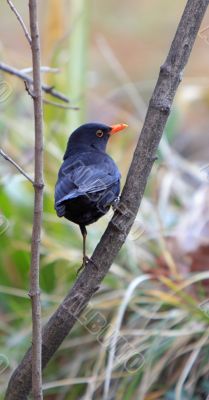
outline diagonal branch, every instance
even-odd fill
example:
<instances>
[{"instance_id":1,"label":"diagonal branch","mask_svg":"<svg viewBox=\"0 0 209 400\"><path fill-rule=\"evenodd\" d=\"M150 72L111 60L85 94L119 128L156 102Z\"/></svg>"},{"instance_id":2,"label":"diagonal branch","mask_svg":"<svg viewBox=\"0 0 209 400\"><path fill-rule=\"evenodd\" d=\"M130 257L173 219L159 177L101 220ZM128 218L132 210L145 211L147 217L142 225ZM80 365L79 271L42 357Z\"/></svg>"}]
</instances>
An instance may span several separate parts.
<instances>
[{"instance_id":1,"label":"diagonal branch","mask_svg":"<svg viewBox=\"0 0 209 400\"><path fill-rule=\"evenodd\" d=\"M114 259L124 243L133 223L143 196L147 181L155 158L155 154L164 130L175 94L181 79L182 73L190 54L202 20L207 8L209 0L188 0L182 17L165 63L161 68L157 83L150 101L144 125L140 135L122 194L120 204L95 250L90 261L84 271L80 275L72 288L46 325L43 330L42 364L44 368L53 355L79 318L82 311L87 305L90 299L98 289L101 282L107 273ZM6 400L26 400L31 388L31 351L30 348L11 377L6 394Z\"/></svg>"},{"instance_id":2,"label":"diagonal branch","mask_svg":"<svg viewBox=\"0 0 209 400\"><path fill-rule=\"evenodd\" d=\"M46 99L43 99L43 103L47 105L49 105L60 108L67 110L71 110L78 111L79 109L79 107L67 105L64 105L60 103L51 101Z\"/></svg>"},{"instance_id":3,"label":"diagonal branch","mask_svg":"<svg viewBox=\"0 0 209 400\"><path fill-rule=\"evenodd\" d=\"M3 158L11 163L25 178L33 184L34 184L34 181L33 180L21 167L9 156L0 148L0 154Z\"/></svg>"},{"instance_id":4,"label":"diagonal branch","mask_svg":"<svg viewBox=\"0 0 209 400\"><path fill-rule=\"evenodd\" d=\"M18 11L14 5L11 0L7 0L7 2L11 9L13 11L21 25L27 40L29 43L30 46L31 44L31 38L26 26L21 16Z\"/></svg>"},{"instance_id":5,"label":"diagonal branch","mask_svg":"<svg viewBox=\"0 0 209 400\"><path fill-rule=\"evenodd\" d=\"M19 70L4 63L0 63L0 70L15 76L28 83L33 85L33 79L28 75L26 73ZM42 84L41 87L44 92L48 94L67 103L69 103L69 99L63 94L55 90L53 86L45 85L47 84Z\"/></svg>"}]
</instances>

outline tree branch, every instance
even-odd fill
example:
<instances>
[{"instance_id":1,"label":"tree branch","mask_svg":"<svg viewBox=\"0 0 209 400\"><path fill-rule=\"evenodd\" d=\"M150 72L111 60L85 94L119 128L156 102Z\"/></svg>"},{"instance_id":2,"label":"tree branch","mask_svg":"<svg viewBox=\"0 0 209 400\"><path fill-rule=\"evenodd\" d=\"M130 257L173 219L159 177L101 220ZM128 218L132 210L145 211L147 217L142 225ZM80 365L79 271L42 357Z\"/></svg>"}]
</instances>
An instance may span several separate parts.
<instances>
[{"instance_id":1,"label":"tree branch","mask_svg":"<svg viewBox=\"0 0 209 400\"><path fill-rule=\"evenodd\" d=\"M21 167L9 156L1 149L0 150L0 154L3 158L11 163L25 178L33 184L34 184L34 181L33 180Z\"/></svg>"},{"instance_id":2,"label":"tree branch","mask_svg":"<svg viewBox=\"0 0 209 400\"><path fill-rule=\"evenodd\" d=\"M23 72L17 69L3 63L0 63L0 70L1 70L12 75L16 76L25 82L27 82L32 85L33 85L33 80L30 76ZM42 84L41 87L44 92L51 95L52 96L65 102L68 103L70 102L68 98L63 94L55 90L53 86L45 85L47 84Z\"/></svg>"},{"instance_id":3,"label":"tree branch","mask_svg":"<svg viewBox=\"0 0 209 400\"><path fill-rule=\"evenodd\" d=\"M28 31L26 26L21 16L14 5L11 0L7 0L7 2L9 5L12 11L13 11L21 25L27 40L31 46L31 38Z\"/></svg>"},{"instance_id":4,"label":"tree branch","mask_svg":"<svg viewBox=\"0 0 209 400\"><path fill-rule=\"evenodd\" d=\"M167 58L161 69L157 83L150 101L143 128L140 135L122 194L120 204L95 250L90 261L75 283L73 287L43 329L42 365L45 366L68 334L93 295L97 290L124 242L131 228L138 210L154 160L156 151L163 133L164 128L169 115L172 103L182 75L183 70L188 60L202 20L207 8L209 0L188 0ZM22 361L12 375L7 389L6 400L25 400L31 389L31 350L29 349Z\"/></svg>"},{"instance_id":5,"label":"tree branch","mask_svg":"<svg viewBox=\"0 0 209 400\"><path fill-rule=\"evenodd\" d=\"M30 288L29 295L31 299L32 307L32 391L34 400L43 400L42 387L42 342L41 319L41 306L39 282L40 256L41 229L42 227L43 201L43 190L44 186L43 177L43 114L42 103L41 74L40 69L41 65L40 56L40 43L37 11L37 0L29 0L29 13L30 21L31 43L33 74L33 98L34 110L35 132L35 154L34 195L34 205L33 228L32 232L31 255L30 280Z\"/></svg>"},{"instance_id":6,"label":"tree branch","mask_svg":"<svg viewBox=\"0 0 209 400\"><path fill-rule=\"evenodd\" d=\"M67 110L71 110L78 111L79 109L79 107L67 105L64 105L60 103L47 100L48 99L43 99L43 103L47 105L49 105L60 108Z\"/></svg>"},{"instance_id":7,"label":"tree branch","mask_svg":"<svg viewBox=\"0 0 209 400\"><path fill-rule=\"evenodd\" d=\"M56 74L60 72L59 68L55 68L46 66L41 66L40 71L42 73L51 73ZM24 68L20 70L20 72L25 74L32 73L33 69L30 67L26 68Z\"/></svg>"}]
</instances>

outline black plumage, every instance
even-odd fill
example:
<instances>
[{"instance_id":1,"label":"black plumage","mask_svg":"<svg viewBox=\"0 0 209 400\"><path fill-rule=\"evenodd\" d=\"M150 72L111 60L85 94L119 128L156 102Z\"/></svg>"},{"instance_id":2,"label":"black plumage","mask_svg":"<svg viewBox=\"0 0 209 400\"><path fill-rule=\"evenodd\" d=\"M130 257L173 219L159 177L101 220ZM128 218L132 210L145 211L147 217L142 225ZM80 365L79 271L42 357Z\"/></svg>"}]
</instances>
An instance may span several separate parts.
<instances>
[{"instance_id":1,"label":"black plumage","mask_svg":"<svg viewBox=\"0 0 209 400\"><path fill-rule=\"evenodd\" d=\"M58 178L55 189L55 207L58 217L64 217L79 225L83 236L83 267L85 264L86 259L85 250L86 226L96 221L105 214L118 198L120 190L120 173L115 163L112 159L106 152L106 145L111 135L128 126L124 124L109 126L99 123L89 123L81 126L72 133L69 139L63 161L58 174Z\"/></svg>"}]
</instances>

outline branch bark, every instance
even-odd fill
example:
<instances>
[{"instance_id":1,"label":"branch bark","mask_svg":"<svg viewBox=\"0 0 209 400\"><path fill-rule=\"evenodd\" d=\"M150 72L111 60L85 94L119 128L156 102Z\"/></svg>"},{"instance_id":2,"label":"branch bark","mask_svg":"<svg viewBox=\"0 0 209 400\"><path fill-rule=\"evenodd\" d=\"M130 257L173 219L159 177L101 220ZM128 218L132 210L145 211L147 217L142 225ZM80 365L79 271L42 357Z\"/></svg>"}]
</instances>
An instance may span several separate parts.
<instances>
[{"instance_id":1,"label":"branch bark","mask_svg":"<svg viewBox=\"0 0 209 400\"><path fill-rule=\"evenodd\" d=\"M43 329L42 363L43 369L72 328L93 295L97 291L102 280L107 273L115 257L124 243L133 223L143 196L147 181L155 158L155 154L161 138L171 107L176 91L181 80L182 73L190 54L202 20L207 8L209 0L188 0L182 17L165 63L162 65L157 83L150 101L144 125L140 135L122 194L120 204L95 250L90 261L75 283L73 287ZM6 394L6 400L26 400L31 388L31 350L30 348L11 377Z\"/></svg>"},{"instance_id":2,"label":"branch bark","mask_svg":"<svg viewBox=\"0 0 209 400\"><path fill-rule=\"evenodd\" d=\"M31 38L28 31L26 26L21 16L18 11L14 5L11 0L7 0L7 2L9 5L11 9L14 13L20 24L21 25L24 32L26 38L29 43L30 47L31 45Z\"/></svg>"},{"instance_id":3,"label":"branch bark","mask_svg":"<svg viewBox=\"0 0 209 400\"><path fill-rule=\"evenodd\" d=\"M30 84L33 85L33 79L24 72L20 71L19 70L4 63L0 63L0 70L7 73L11 75L13 75ZM68 98L63 94L54 89L54 88L55 87L44 84L42 84L41 87L44 92L58 99L67 103L69 103L70 102Z\"/></svg>"},{"instance_id":4,"label":"branch bark","mask_svg":"<svg viewBox=\"0 0 209 400\"><path fill-rule=\"evenodd\" d=\"M34 184L34 181L33 180L21 167L9 156L0 148L0 154L4 159L12 164L25 178L33 184Z\"/></svg>"},{"instance_id":5,"label":"branch bark","mask_svg":"<svg viewBox=\"0 0 209 400\"><path fill-rule=\"evenodd\" d=\"M32 233L31 254L30 283L30 290L29 295L31 299L32 307L32 391L34 400L43 400L42 387L42 342L41 319L41 306L39 282L40 250L43 204L43 190L44 186L43 179L43 117L42 100L41 77L40 66L41 68L40 53L40 42L38 25L37 6L37 0L29 0L29 13L30 21L31 43L33 74L33 98L34 110L35 132L35 155L34 192L35 192L34 203L33 229Z\"/></svg>"},{"instance_id":6,"label":"branch bark","mask_svg":"<svg viewBox=\"0 0 209 400\"><path fill-rule=\"evenodd\" d=\"M79 107L72 106L68 105L64 105L60 103L55 102L44 99L43 98L43 103L47 105L49 105L60 108L67 110L71 110L78 111L79 109Z\"/></svg>"}]
</instances>

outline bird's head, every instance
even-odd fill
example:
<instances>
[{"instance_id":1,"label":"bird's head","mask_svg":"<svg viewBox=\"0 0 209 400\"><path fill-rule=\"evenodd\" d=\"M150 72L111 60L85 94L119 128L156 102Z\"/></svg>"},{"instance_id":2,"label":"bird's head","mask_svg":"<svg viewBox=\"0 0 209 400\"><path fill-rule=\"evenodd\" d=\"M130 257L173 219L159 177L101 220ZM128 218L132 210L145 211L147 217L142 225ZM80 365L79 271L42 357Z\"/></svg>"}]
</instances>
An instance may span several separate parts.
<instances>
[{"instance_id":1,"label":"bird's head","mask_svg":"<svg viewBox=\"0 0 209 400\"><path fill-rule=\"evenodd\" d=\"M82 147L83 145L97 149L101 151L105 151L107 143L110 137L116 133L126 128L129 125L123 124L118 124L110 126L100 123L93 122L95 123L89 123L82 125L73 132L70 137L68 143L67 149L65 154L64 159L68 157L70 151L76 148Z\"/></svg>"}]
</instances>

